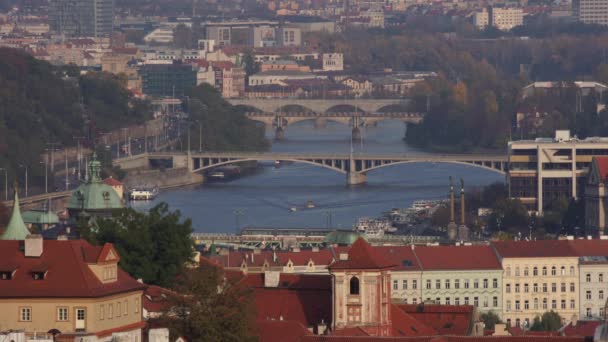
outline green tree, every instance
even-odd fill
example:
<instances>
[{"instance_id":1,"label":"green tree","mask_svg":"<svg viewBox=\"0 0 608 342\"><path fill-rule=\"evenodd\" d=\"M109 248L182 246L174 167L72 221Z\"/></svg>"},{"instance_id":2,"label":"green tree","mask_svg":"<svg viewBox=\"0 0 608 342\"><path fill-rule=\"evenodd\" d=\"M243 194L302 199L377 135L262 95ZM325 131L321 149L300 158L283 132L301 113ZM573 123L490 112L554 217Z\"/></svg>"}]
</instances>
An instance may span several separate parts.
<instances>
[{"instance_id":1,"label":"green tree","mask_svg":"<svg viewBox=\"0 0 608 342\"><path fill-rule=\"evenodd\" d=\"M190 235L192 232L191 219L182 220L180 211L170 211L167 203L161 203L154 207L147 213L138 212L131 208L126 208L118 212L111 219L99 219L94 227L89 230L85 230L82 236L94 244L113 243L121 255L120 266L135 278L141 278L146 283L168 287L175 281L176 277L192 259L193 253L193 242Z\"/></svg>"},{"instance_id":2,"label":"green tree","mask_svg":"<svg viewBox=\"0 0 608 342\"><path fill-rule=\"evenodd\" d=\"M500 318L497 314L492 311L488 311L488 312L483 313L480 315L480 319L481 319L485 326L485 329L494 330L496 324L502 323L501 319Z\"/></svg>"},{"instance_id":3,"label":"green tree","mask_svg":"<svg viewBox=\"0 0 608 342\"><path fill-rule=\"evenodd\" d=\"M560 315L553 311L542 313L542 317L536 316L530 329L530 330L535 331L556 331L560 329L562 325L562 319Z\"/></svg>"},{"instance_id":4,"label":"green tree","mask_svg":"<svg viewBox=\"0 0 608 342\"><path fill-rule=\"evenodd\" d=\"M169 299L169 310L158 320L170 328L172 337L184 336L187 340L196 342L211 341L226 342L257 341L253 323L255 318L252 291L240 284L231 277L226 277L220 268L209 264L203 264L200 268L187 270L179 277L174 287L174 293Z\"/></svg>"},{"instance_id":5,"label":"green tree","mask_svg":"<svg viewBox=\"0 0 608 342\"><path fill-rule=\"evenodd\" d=\"M493 213L489 219L488 224L491 230L495 231L500 230L506 230L512 233L523 232L527 232L530 219L526 208L519 199L505 199L497 203Z\"/></svg>"}]
</instances>

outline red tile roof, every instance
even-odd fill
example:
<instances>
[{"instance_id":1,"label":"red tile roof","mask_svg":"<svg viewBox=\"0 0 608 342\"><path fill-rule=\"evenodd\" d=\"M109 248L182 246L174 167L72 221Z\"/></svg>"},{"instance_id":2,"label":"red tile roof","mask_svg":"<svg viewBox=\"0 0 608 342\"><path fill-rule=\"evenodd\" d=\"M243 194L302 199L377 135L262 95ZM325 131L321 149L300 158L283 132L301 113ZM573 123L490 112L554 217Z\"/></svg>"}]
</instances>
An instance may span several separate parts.
<instances>
[{"instance_id":1,"label":"red tile roof","mask_svg":"<svg viewBox=\"0 0 608 342\"><path fill-rule=\"evenodd\" d=\"M171 291L158 286L153 285L149 285L146 289L144 293L143 300L143 305L144 309L148 312L160 313L164 311L169 307L170 303L168 298L171 294Z\"/></svg>"},{"instance_id":2,"label":"red tile roof","mask_svg":"<svg viewBox=\"0 0 608 342\"><path fill-rule=\"evenodd\" d=\"M343 336L319 336L309 335L301 338L300 342L390 342L402 341L405 342L463 342L486 341L509 342L551 342L555 341L572 342L584 342L586 339L579 337L567 337L545 336L520 336L516 337L512 336L439 336L413 337L386 337L364 336L357 337Z\"/></svg>"},{"instance_id":3,"label":"red tile roof","mask_svg":"<svg viewBox=\"0 0 608 342\"><path fill-rule=\"evenodd\" d=\"M576 255L581 256L608 256L608 240L599 240L597 239L593 240L588 240L578 239L569 241L569 245Z\"/></svg>"},{"instance_id":4,"label":"red tile roof","mask_svg":"<svg viewBox=\"0 0 608 342\"><path fill-rule=\"evenodd\" d=\"M391 268L398 265L389 260L379 253L363 238L358 238L348 250L348 260L339 260L330 265L330 269L334 270L337 269L380 269Z\"/></svg>"},{"instance_id":5,"label":"red tile roof","mask_svg":"<svg viewBox=\"0 0 608 342\"><path fill-rule=\"evenodd\" d=\"M92 246L84 240L43 240L43 254L39 257L25 257L23 250L23 241L0 241L0 258L5 264L18 266L12 279L0 282L0 298L12 298L16 297L29 298L38 298L61 297L65 298L82 297L99 297L144 289L145 285L138 282L118 267L117 282L103 284L88 267L87 263L96 263L105 247ZM32 270L36 269L43 263L48 266L48 272L43 280L34 280L31 274Z\"/></svg>"},{"instance_id":6,"label":"red tile roof","mask_svg":"<svg viewBox=\"0 0 608 342\"><path fill-rule=\"evenodd\" d=\"M418 258L421 266L424 270L488 270L495 269L497 270L502 268L497 256L491 246L419 246L415 247L414 252Z\"/></svg>"},{"instance_id":7,"label":"red tile roof","mask_svg":"<svg viewBox=\"0 0 608 342\"><path fill-rule=\"evenodd\" d=\"M304 335L311 335L307 328L297 321L279 320L258 320L256 323L259 333L259 342L299 342Z\"/></svg>"},{"instance_id":8,"label":"red tile roof","mask_svg":"<svg viewBox=\"0 0 608 342\"><path fill-rule=\"evenodd\" d=\"M596 328L605 322L599 320L591 321L579 320L574 327L571 321L570 323L561 329L562 333L566 336L591 337L594 336Z\"/></svg>"},{"instance_id":9,"label":"red tile roof","mask_svg":"<svg viewBox=\"0 0 608 342\"><path fill-rule=\"evenodd\" d=\"M538 240L534 241L496 241L491 243L501 257L512 258L523 258L546 257L564 257L577 256L567 240Z\"/></svg>"},{"instance_id":10,"label":"red tile roof","mask_svg":"<svg viewBox=\"0 0 608 342\"><path fill-rule=\"evenodd\" d=\"M428 305L413 305L399 305L399 308L417 320L427 325L437 331L441 335L468 335L472 325L474 311L473 306Z\"/></svg>"},{"instance_id":11,"label":"red tile roof","mask_svg":"<svg viewBox=\"0 0 608 342\"><path fill-rule=\"evenodd\" d=\"M124 184L118 180L113 178L114 177L109 177L105 179L104 178L104 183L110 186L121 186Z\"/></svg>"},{"instance_id":12,"label":"red tile roof","mask_svg":"<svg viewBox=\"0 0 608 342\"><path fill-rule=\"evenodd\" d=\"M608 157L593 157L593 159L595 159L597 163L599 175L604 182L608 176Z\"/></svg>"},{"instance_id":13,"label":"red tile roof","mask_svg":"<svg viewBox=\"0 0 608 342\"><path fill-rule=\"evenodd\" d=\"M378 247L375 247L376 252L392 262L396 265L395 270L404 271L409 271L407 270L416 271L421 270L421 268L417 258L411 246L382 246Z\"/></svg>"},{"instance_id":14,"label":"red tile roof","mask_svg":"<svg viewBox=\"0 0 608 342\"><path fill-rule=\"evenodd\" d=\"M437 334L437 330L433 328L427 323L425 323L416 318L411 314L407 313L398 306L396 305L391 305L392 332L393 336L432 336Z\"/></svg>"}]
</instances>

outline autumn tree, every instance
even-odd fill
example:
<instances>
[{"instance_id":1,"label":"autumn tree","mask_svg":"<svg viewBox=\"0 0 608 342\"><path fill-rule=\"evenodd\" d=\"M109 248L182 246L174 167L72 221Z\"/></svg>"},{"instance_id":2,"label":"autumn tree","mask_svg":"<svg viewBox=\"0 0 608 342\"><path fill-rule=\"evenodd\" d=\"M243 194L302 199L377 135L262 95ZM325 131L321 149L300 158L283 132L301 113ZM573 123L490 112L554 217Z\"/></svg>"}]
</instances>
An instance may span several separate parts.
<instances>
[{"instance_id":1,"label":"autumn tree","mask_svg":"<svg viewBox=\"0 0 608 342\"><path fill-rule=\"evenodd\" d=\"M183 336L189 341L197 342L210 341L226 342L257 341L254 325L255 314L253 302L253 292L231 277L226 277L222 269L204 262L200 268L190 269L182 273L173 287L174 293L170 296L168 308L159 321L169 327L173 337Z\"/></svg>"},{"instance_id":2,"label":"autumn tree","mask_svg":"<svg viewBox=\"0 0 608 342\"><path fill-rule=\"evenodd\" d=\"M543 313L541 317L537 316L534 318L533 323L530 328L530 330L535 331L556 331L560 329L562 325L562 320L561 316L557 313L553 311Z\"/></svg>"}]
</instances>

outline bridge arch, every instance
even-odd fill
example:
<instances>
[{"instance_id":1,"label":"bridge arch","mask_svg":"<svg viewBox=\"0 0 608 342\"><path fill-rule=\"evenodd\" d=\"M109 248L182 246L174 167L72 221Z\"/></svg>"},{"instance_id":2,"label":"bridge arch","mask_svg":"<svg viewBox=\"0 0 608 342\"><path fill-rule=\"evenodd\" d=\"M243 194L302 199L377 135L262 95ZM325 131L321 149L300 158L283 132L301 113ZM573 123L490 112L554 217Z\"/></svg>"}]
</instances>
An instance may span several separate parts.
<instances>
[{"instance_id":1,"label":"bridge arch","mask_svg":"<svg viewBox=\"0 0 608 342\"><path fill-rule=\"evenodd\" d=\"M239 159L229 160L216 163L210 165L206 165L192 170L192 172L199 172L211 169L222 166L235 164L243 162L252 161L273 161L277 160L282 161L288 161L296 163L302 163L321 167L344 174L348 172L347 170L321 163L316 162L311 160L292 158L271 159L267 158L241 158Z\"/></svg>"},{"instance_id":2,"label":"bridge arch","mask_svg":"<svg viewBox=\"0 0 608 342\"><path fill-rule=\"evenodd\" d=\"M403 161L397 161L380 165L374 166L360 170L359 172L367 174L368 172L376 170L381 168L399 165L403 164L418 163L427 163L431 164L438 163L442 163L457 164L467 166L471 166L484 169L490 171L503 175L507 174L506 173L506 169L501 169L490 166L477 163L473 162L451 160L430 161L432 160L407 160Z\"/></svg>"}]
</instances>

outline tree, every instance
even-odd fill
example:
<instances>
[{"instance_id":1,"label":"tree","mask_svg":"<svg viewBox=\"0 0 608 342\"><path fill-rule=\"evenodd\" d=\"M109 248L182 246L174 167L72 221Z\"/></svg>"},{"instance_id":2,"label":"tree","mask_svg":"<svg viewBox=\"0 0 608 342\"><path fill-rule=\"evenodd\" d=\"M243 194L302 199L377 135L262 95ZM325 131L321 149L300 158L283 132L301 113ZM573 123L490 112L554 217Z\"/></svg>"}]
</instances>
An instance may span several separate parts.
<instances>
[{"instance_id":1,"label":"tree","mask_svg":"<svg viewBox=\"0 0 608 342\"><path fill-rule=\"evenodd\" d=\"M190 235L192 232L191 219L182 220L180 211L170 211L167 203L160 203L147 213L138 212L131 208L125 208L109 219L99 219L94 227L83 231L82 236L94 244L113 243L121 255L120 266L134 278L141 278L146 283L168 287L175 281L176 277L192 259L193 253L193 242Z\"/></svg>"},{"instance_id":2,"label":"tree","mask_svg":"<svg viewBox=\"0 0 608 342\"><path fill-rule=\"evenodd\" d=\"M227 278L220 268L209 264L203 264L197 269L190 269L182 274L178 279L174 287L174 292L169 299L168 310L159 320L170 328L173 338L183 336L189 341L221 341L257 341L253 324L255 316L252 291L241 284L235 279Z\"/></svg>"},{"instance_id":3,"label":"tree","mask_svg":"<svg viewBox=\"0 0 608 342\"><path fill-rule=\"evenodd\" d=\"M480 318L483 322L485 326L485 329L494 330L496 324L502 323L501 319L500 318L497 314L492 311L489 311L480 315Z\"/></svg>"},{"instance_id":4,"label":"tree","mask_svg":"<svg viewBox=\"0 0 608 342\"><path fill-rule=\"evenodd\" d=\"M562 319L560 315L553 311L543 313L542 317L536 316L530 329L530 330L535 331L556 331L560 329L562 325Z\"/></svg>"}]
</instances>

